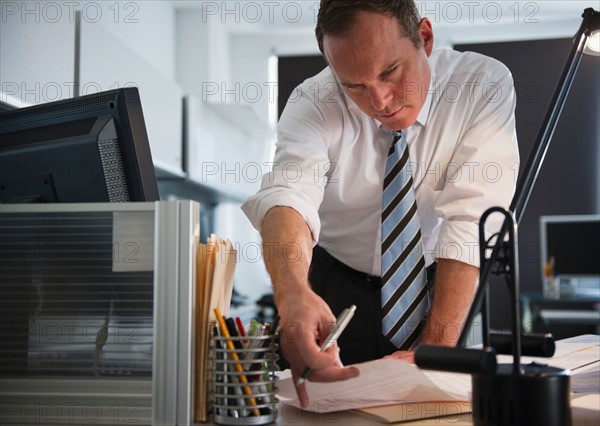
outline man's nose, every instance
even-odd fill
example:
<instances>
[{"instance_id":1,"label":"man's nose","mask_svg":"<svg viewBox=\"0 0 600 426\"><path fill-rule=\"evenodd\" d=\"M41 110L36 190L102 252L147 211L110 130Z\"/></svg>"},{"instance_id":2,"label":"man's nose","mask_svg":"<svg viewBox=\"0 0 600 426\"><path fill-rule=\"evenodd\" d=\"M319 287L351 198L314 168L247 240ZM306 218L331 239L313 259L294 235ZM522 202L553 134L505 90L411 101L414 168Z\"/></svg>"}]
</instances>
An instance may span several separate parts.
<instances>
[{"instance_id":1,"label":"man's nose","mask_svg":"<svg viewBox=\"0 0 600 426\"><path fill-rule=\"evenodd\" d=\"M380 111L384 110L387 104L392 97L392 92L389 86L384 84L374 86L369 89L369 93L370 101L372 106L376 111Z\"/></svg>"}]
</instances>

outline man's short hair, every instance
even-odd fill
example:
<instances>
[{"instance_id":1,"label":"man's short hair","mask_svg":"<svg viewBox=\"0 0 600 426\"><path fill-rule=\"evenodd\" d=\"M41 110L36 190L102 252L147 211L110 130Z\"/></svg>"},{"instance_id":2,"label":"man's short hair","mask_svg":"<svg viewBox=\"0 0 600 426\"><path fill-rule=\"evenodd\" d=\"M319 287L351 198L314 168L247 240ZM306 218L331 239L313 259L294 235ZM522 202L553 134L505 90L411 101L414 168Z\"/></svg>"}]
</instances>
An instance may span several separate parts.
<instances>
[{"instance_id":1,"label":"man's short hair","mask_svg":"<svg viewBox=\"0 0 600 426\"><path fill-rule=\"evenodd\" d=\"M417 48L421 47L421 42L419 32L419 24L421 19L418 12L417 6L413 0L321 0L320 5L315 32L319 47L323 54L323 39L325 35L338 36L344 35L350 28L359 12L371 12L384 14L397 19L400 26L401 34L409 38Z\"/></svg>"}]
</instances>

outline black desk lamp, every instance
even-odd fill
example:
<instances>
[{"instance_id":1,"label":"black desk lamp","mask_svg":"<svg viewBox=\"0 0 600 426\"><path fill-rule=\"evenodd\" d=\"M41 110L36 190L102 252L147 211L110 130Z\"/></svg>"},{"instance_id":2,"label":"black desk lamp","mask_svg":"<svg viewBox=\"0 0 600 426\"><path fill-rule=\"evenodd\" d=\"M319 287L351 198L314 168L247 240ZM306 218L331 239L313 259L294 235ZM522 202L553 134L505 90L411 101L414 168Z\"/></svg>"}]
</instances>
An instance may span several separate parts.
<instances>
[{"instance_id":1,"label":"black desk lamp","mask_svg":"<svg viewBox=\"0 0 600 426\"><path fill-rule=\"evenodd\" d=\"M570 390L570 380L568 371L542 364L521 365L520 359L522 351L524 355L543 356L552 356L554 351L553 338L549 335L521 335L519 301L517 225L523 214L578 67L583 53L600 56L600 13L589 8L584 10L582 23L575 36L573 45L534 146L517 185L517 189L508 211L497 206L484 212L479 224L480 244L480 280L478 289L456 348L433 346L423 346L418 348L415 354L416 364L421 368L472 374L472 384L473 418L475 425L529 425L560 426L571 425ZM489 277L492 272L499 275L505 275L509 284L512 314L512 330L501 335L491 335L489 328L487 290ZM479 311L482 311L483 350L465 349L470 326ZM503 214L505 219L499 233L486 241L484 232L486 219L493 213ZM497 364L496 353L512 353L513 364Z\"/></svg>"}]
</instances>

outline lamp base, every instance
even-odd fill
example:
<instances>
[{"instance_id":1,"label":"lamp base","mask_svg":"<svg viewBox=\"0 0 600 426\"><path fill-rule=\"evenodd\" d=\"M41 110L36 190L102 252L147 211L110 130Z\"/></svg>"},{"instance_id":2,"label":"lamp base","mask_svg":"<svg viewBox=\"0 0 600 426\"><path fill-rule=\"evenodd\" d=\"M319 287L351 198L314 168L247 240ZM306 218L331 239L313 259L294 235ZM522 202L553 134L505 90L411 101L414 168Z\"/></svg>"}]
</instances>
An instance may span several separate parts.
<instances>
[{"instance_id":1,"label":"lamp base","mask_svg":"<svg viewBox=\"0 0 600 426\"><path fill-rule=\"evenodd\" d=\"M542 364L532 363L522 367L523 375L514 374L512 364L499 364L495 373L491 375L472 375L473 422L476 426L517 425L570 426L572 422L570 400L570 377L568 371Z\"/></svg>"}]
</instances>

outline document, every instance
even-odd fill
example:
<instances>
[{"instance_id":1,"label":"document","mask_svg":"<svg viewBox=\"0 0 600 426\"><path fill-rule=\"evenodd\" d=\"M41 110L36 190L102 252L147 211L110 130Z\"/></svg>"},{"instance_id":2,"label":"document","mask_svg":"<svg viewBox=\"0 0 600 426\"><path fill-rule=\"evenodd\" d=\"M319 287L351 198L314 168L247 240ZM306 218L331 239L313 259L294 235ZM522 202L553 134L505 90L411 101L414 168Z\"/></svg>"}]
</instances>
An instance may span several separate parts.
<instances>
[{"instance_id":1,"label":"document","mask_svg":"<svg viewBox=\"0 0 600 426\"><path fill-rule=\"evenodd\" d=\"M197 255L196 274L197 281L195 291L195 352L196 356L195 375L195 421L207 421L209 401L208 385L209 363L209 350L212 325L216 319L213 308L217 307L224 315L228 315L233 287L237 254L231 241L222 239L212 233L206 243L199 244Z\"/></svg>"},{"instance_id":2,"label":"document","mask_svg":"<svg viewBox=\"0 0 600 426\"><path fill-rule=\"evenodd\" d=\"M574 375L579 369L600 361L600 336L596 335L583 335L557 341L555 354L552 358L532 357L521 357L521 364L524 365L534 362L568 370ZM497 355L497 363L512 363L514 358L510 355Z\"/></svg>"},{"instance_id":3,"label":"document","mask_svg":"<svg viewBox=\"0 0 600 426\"><path fill-rule=\"evenodd\" d=\"M470 375L423 370L405 361L394 359L381 359L354 365L360 370L360 376L345 381L328 383L306 382L311 404L305 410L317 412L330 412L360 408L409 402L440 401L459 401L464 402L470 400L471 380ZM288 372L277 383L279 400L283 403L300 407L292 381L291 376Z\"/></svg>"}]
</instances>

